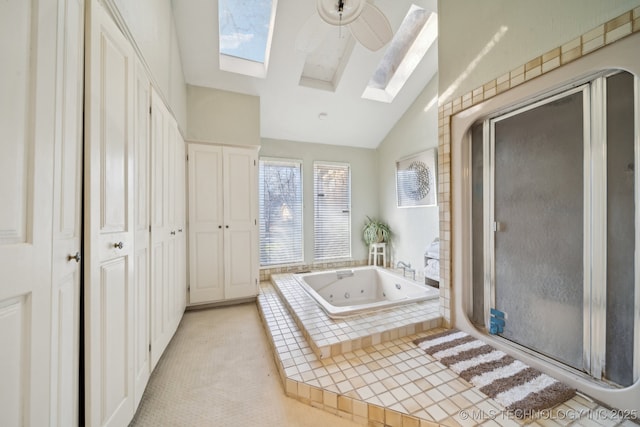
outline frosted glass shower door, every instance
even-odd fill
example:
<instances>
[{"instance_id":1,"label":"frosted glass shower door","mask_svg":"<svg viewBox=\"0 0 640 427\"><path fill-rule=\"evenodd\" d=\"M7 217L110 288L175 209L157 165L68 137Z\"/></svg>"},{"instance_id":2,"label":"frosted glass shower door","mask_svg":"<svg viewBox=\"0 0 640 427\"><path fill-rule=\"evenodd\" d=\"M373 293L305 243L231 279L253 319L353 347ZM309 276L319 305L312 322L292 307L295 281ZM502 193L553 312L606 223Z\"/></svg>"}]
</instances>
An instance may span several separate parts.
<instances>
[{"instance_id":1,"label":"frosted glass shower door","mask_svg":"<svg viewBox=\"0 0 640 427\"><path fill-rule=\"evenodd\" d=\"M584 157L585 149L583 105L587 92L579 88L550 100L492 119L493 185L493 226L494 231L493 292L495 298L495 308L508 314L502 337L583 371L583 339L584 269L583 262L584 232Z\"/></svg>"}]
</instances>

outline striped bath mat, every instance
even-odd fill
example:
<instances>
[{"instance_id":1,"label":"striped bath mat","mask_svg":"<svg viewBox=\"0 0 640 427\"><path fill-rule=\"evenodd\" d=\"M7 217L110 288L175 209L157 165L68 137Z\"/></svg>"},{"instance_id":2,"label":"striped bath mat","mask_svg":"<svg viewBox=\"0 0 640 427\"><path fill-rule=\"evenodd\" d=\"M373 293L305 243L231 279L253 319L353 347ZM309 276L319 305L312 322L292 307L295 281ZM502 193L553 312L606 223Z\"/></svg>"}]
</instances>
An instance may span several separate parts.
<instances>
[{"instance_id":1,"label":"striped bath mat","mask_svg":"<svg viewBox=\"0 0 640 427\"><path fill-rule=\"evenodd\" d=\"M511 412L521 418L540 410L548 409L573 397L575 390L510 356L463 332L454 329L415 340L415 344L478 388L481 392L493 398Z\"/></svg>"}]
</instances>

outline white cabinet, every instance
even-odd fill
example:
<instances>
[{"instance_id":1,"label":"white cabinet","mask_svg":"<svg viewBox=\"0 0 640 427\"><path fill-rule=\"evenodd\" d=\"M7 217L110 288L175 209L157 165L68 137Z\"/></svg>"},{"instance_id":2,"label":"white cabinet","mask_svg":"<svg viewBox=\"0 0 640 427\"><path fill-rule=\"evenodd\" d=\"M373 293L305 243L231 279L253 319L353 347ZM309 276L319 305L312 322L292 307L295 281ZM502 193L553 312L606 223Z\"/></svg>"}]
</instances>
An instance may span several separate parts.
<instances>
[{"instance_id":1,"label":"white cabinet","mask_svg":"<svg viewBox=\"0 0 640 427\"><path fill-rule=\"evenodd\" d=\"M257 295L258 272L257 179L257 149L199 144L189 144L189 268L189 304L195 304L251 297Z\"/></svg>"},{"instance_id":2,"label":"white cabinet","mask_svg":"<svg viewBox=\"0 0 640 427\"><path fill-rule=\"evenodd\" d=\"M151 368L155 366L178 326L185 307L186 276L183 269L186 262L185 246L185 210L184 197L185 187L184 166L185 160L184 143L178 131L176 122L156 92L152 90L151 105L151 218L150 222L151 238L150 312L151 320Z\"/></svg>"}]
</instances>

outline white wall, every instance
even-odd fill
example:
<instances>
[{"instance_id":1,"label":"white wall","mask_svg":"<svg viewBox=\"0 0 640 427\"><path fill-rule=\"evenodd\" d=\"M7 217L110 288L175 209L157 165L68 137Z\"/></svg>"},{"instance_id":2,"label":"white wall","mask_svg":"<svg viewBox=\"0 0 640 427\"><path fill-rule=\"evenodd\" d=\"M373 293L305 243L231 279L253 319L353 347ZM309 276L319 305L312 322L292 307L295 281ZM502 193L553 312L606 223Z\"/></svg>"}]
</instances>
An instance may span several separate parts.
<instances>
[{"instance_id":1,"label":"white wall","mask_svg":"<svg viewBox=\"0 0 640 427\"><path fill-rule=\"evenodd\" d=\"M368 249L362 238L362 228L367 215L372 216L378 216L378 193L376 176L377 166L377 160L376 151L371 149L267 139L263 139L260 156L303 160L304 242L305 263L309 264L313 263L314 234L313 209L313 161L332 161L349 163L351 167L351 199L352 259L357 260L367 260Z\"/></svg>"},{"instance_id":2,"label":"white wall","mask_svg":"<svg viewBox=\"0 0 640 427\"><path fill-rule=\"evenodd\" d=\"M438 0L439 22L439 93L445 96L441 104L456 96L463 95L548 51L568 42L603 23L639 5L640 0L494 0L488 1L466 0ZM494 37L498 39L489 50L489 45Z\"/></svg>"},{"instance_id":3,"label":"white wall","mask_svg":"<svg viewBox=\"0 0 640 427\"><path fill-rule=\"evenodd\" d=\"M151 72L153 81L175 117L184 135L187 128L187 100L185 80L183 72L172 9L170 0L101 0L107 3L114 3L118 10Z\"/></svg>"},{"instance_id":4,"label":"white wall","mask_svg":"<svg viewBox=\"0 0 640 427\"><path fill-rule=\"evenodd\" d=\"M192 141L239 145L260 145L260 97L197 86L187 85L187 110L189 119L187 133L187 139Z\"/></svg>"},{"instance_id":5,"label":"white wall","mask_svg":"<svg viewBox=\"0 0 640 427\"><path fill-rule=\"evenodd\" d=\"M389 224L393 234L391 248L391 258L395 266L398 261L410 262L417 271L421 271L424 263L423 255L427 246L439 235L439 220L438 207L398 208L396 196L396 161L402 158L438 146L438 119L437 114L438 78L437 74L427 85L415 101L382 142L377 149L378 164L377 179L379 195L379 207L380 217Z\"/></svg>"}]
</instances>

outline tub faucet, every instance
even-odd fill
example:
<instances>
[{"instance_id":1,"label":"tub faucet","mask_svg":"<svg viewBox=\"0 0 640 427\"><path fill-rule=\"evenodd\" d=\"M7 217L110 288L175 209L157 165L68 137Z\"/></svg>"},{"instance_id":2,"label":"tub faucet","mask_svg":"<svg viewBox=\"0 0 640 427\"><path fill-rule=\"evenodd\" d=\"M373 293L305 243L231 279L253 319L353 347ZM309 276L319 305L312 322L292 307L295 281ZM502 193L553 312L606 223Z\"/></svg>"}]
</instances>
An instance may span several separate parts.
<instances>
[{"instance_id":1,"label":"tub faucet","mask_svg":"<svg viewBox=\"0 0 640 427\"><path fill-rule=\"evenodd\" d=\"M397 268L402 268L403 270L403 276L407 268L411 268L411 264L409 262L408 264L402 261L398 261L396 267Z\"/></svg>"},{"instance_id":2,"label":"tub faucet","mask_svg":"<svg viewBox=\"0 0 640 427\"><path fill-rule=\"evenodd\" d=\"M403 277L405 277L407 272L413 273L413 280L415 280L415 273L416 275L415 269L411 269L411 263L406 263L402 261L398 261L397 264L397 268L402 268L403 270Z\"/></svg>"}]
</instances>

